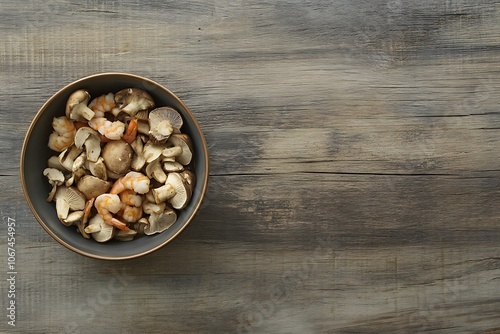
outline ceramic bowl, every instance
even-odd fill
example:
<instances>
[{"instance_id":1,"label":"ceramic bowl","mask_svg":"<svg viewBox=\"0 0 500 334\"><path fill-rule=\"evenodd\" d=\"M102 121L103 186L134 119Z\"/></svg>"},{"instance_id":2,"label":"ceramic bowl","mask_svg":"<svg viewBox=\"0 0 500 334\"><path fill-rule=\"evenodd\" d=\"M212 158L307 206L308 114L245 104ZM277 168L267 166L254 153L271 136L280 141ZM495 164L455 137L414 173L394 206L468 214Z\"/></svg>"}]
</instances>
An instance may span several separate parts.
<instances>
[{"instance_id":1,"label":"ceramic bowl","mask_svg":"<svg viewBox=\"0 0 500 334\"><path fill-rule=\"evenodd\" d=\"M185 104L169 90L161 85L149 79L135 75L123 73L103 73L86 77L71 83L60 90L47 100L34 117L25 137L21 153L20 172L22 187L27 203L36 219L44 230L58 242L67 248L75 252L88 257L107 260L120 260L133 258L145 255L159 249L167 244L180 234L194 218L202 202L208 183L209 160L206 142L200 126L194 116ZM52 129L51 122L54 117L63 116L67 99L71 93L79 89L87 89L93 98L110 92L114 93L129 87L140 88L147 91L153 98L157 106L170 106L178 110L183 118L184 124L180 131L190 136L193 144L193 160L191 164L197 179L190 202L187 207L179 211L177 220L171 227L161 233L149 236L142 236L130 241L112 241L104 243L98 243L91 238L86 239L76 232L75 226L66 227L57 218L54 202L46 202L51 187L42 172L47 166L47 161L49 157L56 154L47 147L48 139Z\"/></svg>"}]
</instances>

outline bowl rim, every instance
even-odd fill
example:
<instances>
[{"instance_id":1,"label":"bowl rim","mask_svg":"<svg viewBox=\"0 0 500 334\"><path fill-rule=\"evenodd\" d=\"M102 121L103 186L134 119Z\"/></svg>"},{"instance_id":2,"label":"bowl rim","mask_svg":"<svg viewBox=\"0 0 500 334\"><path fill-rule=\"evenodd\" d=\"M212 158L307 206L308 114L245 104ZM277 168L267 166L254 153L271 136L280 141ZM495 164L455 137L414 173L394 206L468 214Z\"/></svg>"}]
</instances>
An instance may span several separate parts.
<instances>
[{"instance_id":1,"label":"bowl rim","mask_svg":"<svg viewBox=\"0 0 500 334\"><path fill-rule=\"evenodd\" d=\"M20 155L20 175L22 191L26 201L34 217L45 231L60 244L72 251L78 254L91 258L101 260L127 260L141 257L151 253L163 247L175 239L190 223L196 215L204 199L208 185L209 175L209 160L207 143L201 127L191 111L177 95L161 84L148 78L138 75L125 72L102 72L89 75L73 81L65 85L59 89L48 98L38 110L32 119L24 137ZM37 212L29 197L24 173L25 167L25 156L28 143L35 125L42 114L57 96L72 86L77 85L83 81L107 76L118 76L129 77L146 82L161 89L171 96L184 110L192 120L197 132L200 136L203 152L206 157L206 162L203 167L205 175L201 190L200 197L198 202L184 224L170 237L156 246L141 252L124 256L109 256L93 254L78 248L63 240L58 236L46 225Z\"/></svg>"}]
</instances>

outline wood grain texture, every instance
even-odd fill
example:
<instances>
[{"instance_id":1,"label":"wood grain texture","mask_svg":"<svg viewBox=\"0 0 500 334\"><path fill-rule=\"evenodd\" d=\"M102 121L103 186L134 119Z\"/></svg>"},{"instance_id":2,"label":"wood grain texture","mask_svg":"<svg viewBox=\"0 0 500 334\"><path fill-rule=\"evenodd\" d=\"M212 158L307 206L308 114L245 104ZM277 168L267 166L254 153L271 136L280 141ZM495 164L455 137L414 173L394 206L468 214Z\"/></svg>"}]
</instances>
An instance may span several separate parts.
<instances>
[{"instance_id":1,"label":"wood grain texture","mask_svg":"<svg viewBox=\"0 0 500 334\"><path fill-rule=\"evenodd\" d=\"M496 0L472 1L456 0L434 1L379 0L371 1L163 1L26 1L21 4L0 0L0 158L1 216L0 259L7 264L6 219L17 221L17 327L8 326L4 314L0 332L39 333L418 333L497 333L500 329L500 149L500 5ZM46 235L26 206L19 184L19 153L29 122L46 99L63 86L80 77L104 71L124 71L146 76L170 88L188 105L200 123L208 143L211 162L210 183L203 207L188 229L172 244L144 258L116 263L89 260L67 250ZM1 297L6 308L6 268L2 274Z\"/></svg>"}]
</instances>

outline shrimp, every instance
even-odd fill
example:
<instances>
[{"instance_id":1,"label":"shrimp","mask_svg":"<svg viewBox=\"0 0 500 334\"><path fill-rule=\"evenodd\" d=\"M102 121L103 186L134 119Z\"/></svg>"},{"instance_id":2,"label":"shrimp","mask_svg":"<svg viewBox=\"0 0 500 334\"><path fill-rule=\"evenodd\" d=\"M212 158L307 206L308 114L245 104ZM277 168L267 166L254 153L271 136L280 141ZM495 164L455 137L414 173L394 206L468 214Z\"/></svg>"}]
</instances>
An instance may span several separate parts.
<instances>
[{"instance_id":1,"label":"shrimp","mask_svg":"<svg viewBox=\"0 0 500 334\"><path fill-rule=\"evenodd\" d=\"M121 201L125 204L131 206L138 207L142 206L143 198L144 197L140 195L135 193L134 191L129 189L126 189L120 193L119 196Z\"/></svg>"},{"instance_id":2,"label":"shrimp","mask_svg":"<svg viewBox=\"0 0 500 334\"><path fill-rule=\"evenodd\" d=\"M94 205L98 212L106 223L119 229L127 231L131 229L126 225L127 224L112 216L122 209L122 202L117 194L111 194L105 193L98 196L95 200Z\"/></svg>"},{"instance_id":3,"label":"shrimp","mask_svg":"<svg viewBox=\"0 0 500 334\"><path fill-rule=\"evenodd\" d=\"M65 149L73 145L76 129L72 121L65 116L53 118L52 125L54 132L49 136L48 147L52 150L59 152L61 152Z\"/></svg>"},{"instance_id":4,"label":"shrimp","mask_svg":"<svg viewBox=\"0 0 500 334\"><path fill-rule=\"evenodd\" d=\"M88 107L94 111L95 113L94 117L88 122L89 126L103 135L107 138L113 140L119 140L122 136L125 130L125 124L120 121L111 121L106 118L105 115L106 112L111 112L116 106L114 99L114 95L111 93L99 96L91 101Z\"/></svg>"},{"instance_id":5,"label":"shrimp","mask_svg":"<svg viewBox=\"0 0 500 334\"><path fill-rule=\"evenodd\" d=\"M127 173L127 174L115 181L110 191L111 194L118 194L122 192L127 189L132 190L136 193L140 194L144 194L149 191L150 179L145 175L139 172L131 171Z\"/></svg>"},{"instance_id":6,"label":"shrimp","mask_svg":"<svg viewBox=\"0 0 500 334\"><path fill-rule=\"evenodd\" d=\"M136 118L133 118L129 123L127 127L126 132L123 134L122 139L129 144L131 144L135 139L137 135L138 129L138 122Z\"/></svg>"},{"instance_id":7,"label":"shrimp","mask_svg":"<svg viewBox=\"0 0 500 334\"><path fill-rule=\"evenodd\" d=\"M142 206L139 206L139 207L123 204L123 206L119 214L125 222L131 223L135 223L139 221L142 217L143 213Z\"/></svg>"}]
</instances>

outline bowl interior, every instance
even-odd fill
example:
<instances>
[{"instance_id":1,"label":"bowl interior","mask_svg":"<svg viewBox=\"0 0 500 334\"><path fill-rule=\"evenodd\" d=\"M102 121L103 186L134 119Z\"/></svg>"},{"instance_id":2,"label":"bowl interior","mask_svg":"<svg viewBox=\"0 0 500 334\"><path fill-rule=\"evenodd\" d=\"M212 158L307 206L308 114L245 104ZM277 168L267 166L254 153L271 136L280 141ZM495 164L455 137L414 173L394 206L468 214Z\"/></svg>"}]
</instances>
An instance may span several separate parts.
<instances>
[{"instance_id":1,"label":"bowl interior","mask_svg":"<svg viewBox=\"0 0 500 334\"><path fill-rule=\"evenodd\" d=\"M104 259L127 259L147 254L165 245L181 232L192 219L196 213L202 201L208 182L208 155L206 143L200 128L194 117L187 107L170 91L158 84L148 79L133 75L118 73L106 73L83 78L63 88L48 100L35 116L28 130L21 154L21 179L24 193L29 206L35 217L44 229L55 239L63 245L76 252L89 257ZM162 233L151 236L143 236L129 242L118 242L98 243L92 239L85 239L75 231L75 227L67 227L60 223L57 217L54 203L49 203L45 200L51 188L43 174L43 170L47 167L47 161L50 156L57 154L47 147L48 138L52 130L51 122L53 118L64 115L65 105L70 94L78 89L87 89L93 98L109 92L116 93L123 88L136 87L148 91L154 99L157 106L171 106L178 110L183 117L184 123L181 132L188 134L191 138L193 143L193 157L192 166L197 178L191 201L186 208L178 212L178 219L174 225Z\"/></svg>"}]
</instances>

